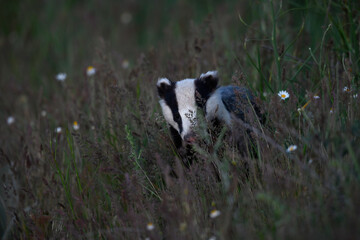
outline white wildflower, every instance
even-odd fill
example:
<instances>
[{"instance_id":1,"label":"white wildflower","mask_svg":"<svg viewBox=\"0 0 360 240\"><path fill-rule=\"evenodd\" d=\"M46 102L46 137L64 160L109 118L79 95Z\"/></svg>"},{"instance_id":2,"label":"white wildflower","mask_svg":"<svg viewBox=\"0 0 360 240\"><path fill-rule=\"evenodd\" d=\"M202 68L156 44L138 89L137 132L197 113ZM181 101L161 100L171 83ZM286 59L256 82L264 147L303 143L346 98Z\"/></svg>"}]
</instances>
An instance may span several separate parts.
<instances>
[{"instance_id":1,"label":"white wildflower","mask_svg":"<svg viewBox=\"0 0 360 240\"><path fill-rule=\"evenodd\" d=\"M346 86L343 88L343 92L347 92L347 93L351 92L351 88Z\"/></svg>"},{"instance_id":2,"label":"white wildflower","mask_svg":"<svg viewBox=\"0 0 360 240\"><path fill-rule=\"evenodd\" d=\"M91 76L95 75L96 71L96 70L93 66L89 66L88 65L87 70L86 72L87 76Z\"/></svg>"},{"instance_id":3,"label":"white wildflower","mask_svg":"<svg viewBox=\"0 0 360 240\"><path fill-rule=\"evenodd\" d=\"M279 91L278 96L282 99L280 100L284 100L288 98L289 98L289 93L287 91L281 90L283 91Z\"/></svg>"},{"instance_id":4,"label":"white wildflower","mask_svg":"<svg viewBox=\"0 0 360 240\"><path fill-rule=\"evenodd\" d=\"M287 148L286 152L289 153L294 151L298 148L297 147L296 145L291 145Z\"/></svg>"},{"instance_id":5,"label":"white wildflower","mask_svg":"<svg viewBox=\"0 0 360 240\"><path fill-rule=\"evenodd\" d=\"M154 230L155 227L153 223L151 222L149 222L146 227L147 230L150 231Z\"/></svg>"},{"instance_id":6,"label":"white wildflower","mask_svg":"<svg viewBox=\"0 0 360 240\"><path fill-rule=\"evenodd\" d=\"M130 65L128 59L127 61L126 59L122 61L122 67L123 69L127 69L129 66Z\"/></svg>"},{"instance_id":7,"label":"white wildflower","mask_svg":"<svg viewBox=\"0 0 360 240\"><path fill-rule=\"evenodd\" d=\"M220 216L221 212L218 210L215 209L210 212L210 216L211 218L215 218L219 216Z\"/></svg>"},{"instance_id":8,"label":"white wildflower","mask_svg":"<svg viewBox=\"0 0 360 240\"><path fill-rule=\"evenodd\" d=\"M59 73L56 75L56 79L59 81L64 81L66 79L67 75L66 73Z\"/></svg>"},{"instance_id":9,"label":"white wildflower","mask_svg":"<svg viewBox=\"0 0 360 240\"><path fill-rule=\"evenodd\" d=\"M60 134L62 132L62 128L61 127L57 127L55 130L56 133Z\"/></svg>"},{"instance_id":10,"label":"white wildflower","mask_svg":"<svg viewBox=\"0 0 360 240\"><path fill-rule=\"evenodd\" d=\"M12 125L15 121L15 118L11 116L10 115L7 119L7 123L8 125Z\"/></svg>"},{"instance_id":11,"label":"white wildflower","mask_svg":"<svg viewBox=\"0 0 360 240\"><path fill-rule=\"evenodd\" d=\"M78 125L77 121L74 121L73 125L73 129L76 131L79 130L80 126Z\"/></svg>"}]
</instances>

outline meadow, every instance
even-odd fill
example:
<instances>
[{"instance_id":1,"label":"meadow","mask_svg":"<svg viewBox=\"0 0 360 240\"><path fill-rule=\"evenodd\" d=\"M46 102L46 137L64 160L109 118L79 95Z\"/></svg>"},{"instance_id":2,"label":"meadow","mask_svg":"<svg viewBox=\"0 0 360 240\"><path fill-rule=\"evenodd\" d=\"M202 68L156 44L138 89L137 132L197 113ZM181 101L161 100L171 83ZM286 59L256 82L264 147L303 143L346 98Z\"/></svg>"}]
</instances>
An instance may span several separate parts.
<instances>
[{"instance_id":1,"label":"meadow","mask_svg":"<svg viewBox=\"0 0 360 240\"><path fill-rule=\"evenodd\" d=\"M47 1L14 0L3 3L0 13L0 235L5 239L338 239L360 239L360 111L359 107L360 51L360 2L355 0L223 1L131 1L83 1L79 0ZM254 120L252 138L256 154L242 154L230 144L225 128L215 137L208 129L208 125L200 116L196 141L193 146L195 161L187 167L173 143L158 102L156 84L158 77L167 77L174 81L197 76L211 70L219 71L220 84L245 86L253 92L266 120L265 125ZM277 94L286 90L290 96L284 100Z\"/></svg>"}]
</instances>

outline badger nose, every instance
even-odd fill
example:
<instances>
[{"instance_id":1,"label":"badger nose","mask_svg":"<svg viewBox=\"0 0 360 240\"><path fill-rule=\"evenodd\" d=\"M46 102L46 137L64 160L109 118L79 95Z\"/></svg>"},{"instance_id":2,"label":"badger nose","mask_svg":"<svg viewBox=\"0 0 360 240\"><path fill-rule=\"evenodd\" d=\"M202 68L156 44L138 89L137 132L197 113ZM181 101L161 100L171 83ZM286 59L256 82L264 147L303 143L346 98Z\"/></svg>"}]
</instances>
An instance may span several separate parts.
<instances>
[{"instance_id":1,"label":"badger nose","mask_svg":"<svg viewBox=\"0 0 360 240\"><path fill-rule=\"evenodd\" d=\"M194 143L196 139L194 134L192 133L190 133L184 136L184 141L189 144Z\"/></svg>"}]
</instances>

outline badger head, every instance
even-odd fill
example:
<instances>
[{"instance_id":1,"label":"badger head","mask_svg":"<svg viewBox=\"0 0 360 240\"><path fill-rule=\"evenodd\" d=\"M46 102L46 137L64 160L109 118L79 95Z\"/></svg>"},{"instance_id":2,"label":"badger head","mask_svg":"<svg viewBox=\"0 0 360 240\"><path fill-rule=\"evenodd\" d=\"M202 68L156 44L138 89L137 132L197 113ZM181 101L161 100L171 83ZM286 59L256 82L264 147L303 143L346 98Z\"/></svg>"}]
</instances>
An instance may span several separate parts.
<instances>
[{"instance_id":1,"label":"badger head","mask_svg":"<svg viewBox=\"0 0 360 240\"><path fill-rule=\"evenodd\" d=\"M205 107L205 102L216 88L218 83L217 71L212 71L202 75L198 78L194 79L186 79L174 82L166 78L160 78L157 83L158 94L160 98L159 102L165 119L170 126L171 130L179 135L181 139L188 143L193 141L192 127L196 124L196 119L197 107Z\"/></svg>"}]
</instances>

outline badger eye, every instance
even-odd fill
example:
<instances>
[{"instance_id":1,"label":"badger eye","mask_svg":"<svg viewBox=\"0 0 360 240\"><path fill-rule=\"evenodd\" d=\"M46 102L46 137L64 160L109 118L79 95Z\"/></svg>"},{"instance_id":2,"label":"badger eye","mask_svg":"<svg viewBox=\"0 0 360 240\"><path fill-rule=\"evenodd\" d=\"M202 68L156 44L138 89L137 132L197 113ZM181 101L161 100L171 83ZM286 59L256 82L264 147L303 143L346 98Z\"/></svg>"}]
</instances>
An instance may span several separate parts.
<instances>
[{"instance_id":1,"label":"badger eye","mask_svg":"<svg viewBox=\"0 0 360 240\"><path fill-rule=\"evenodd\" d=\"M174 116L174 120L177 121L179 121L181 118L180 114L178 113L177 112Z\"/></svg>"}]
</instances>

